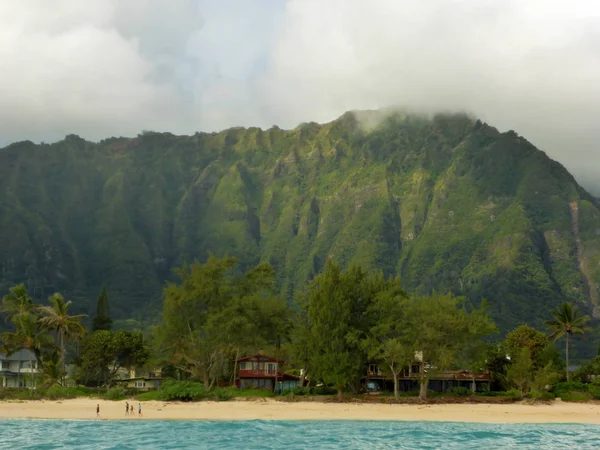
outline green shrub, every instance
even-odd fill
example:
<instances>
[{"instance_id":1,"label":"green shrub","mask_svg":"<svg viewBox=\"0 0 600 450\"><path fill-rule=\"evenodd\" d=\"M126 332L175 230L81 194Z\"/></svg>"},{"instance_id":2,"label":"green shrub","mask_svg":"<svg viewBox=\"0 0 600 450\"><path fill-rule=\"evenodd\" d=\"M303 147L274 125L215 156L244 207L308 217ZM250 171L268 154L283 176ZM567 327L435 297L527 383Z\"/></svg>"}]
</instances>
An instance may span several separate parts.
<instances>
[{"instance_id":1,"label":"green shrub","mask_svg":"<svg viewBox=\"0 0 600 450\"><path fill-rule=\"evenodd\" d=\"M522 395L521 391L520 391L516 389L512 389L508 391L507 390L506 395L509 397L514 400L518 400L522 399L523 395Z\"/></svg>"},{"instance_id":2,"label":"green shrub","mask_svg":"<svg viewBox=\"0 0 600 450\"><path fill-rule=\"evenodd\" d=\"M508 396L508 393L505 391L486 391L478 393L479 396L486 397L503 397Z\"/></svg>"},{"instance_id":3,"label":"green shrub","mask_svg":"<svg viewBox=\"0 0 600 450\"><path fill-rule=\"evenodd\" d=\"M70 388L64 387L57 384L51 386L51 387L45 391L44 397L52 400L63 399L69 399L77 397L78 393L76 388Z\"/></svg>"},{"instance_id":4,"label":"green shrub","mask_svg":"<svg viewBox=\"0 0 600 450\"><path fill-rule=\"evenodd\" d=\"M160 400L169 401L189 401L200 400L208 396L203 383L187 381L168 380L162 384L158 391Z\"/></svg>"},{"instance_id":5,"label":"green shrub","mask_svg":"<svg viewBox=\"0 0 600 450\"><path fill-rule=\"evenodd\" d=\"M212 393L215 400L220 401L227 401L232 400L233 396L232 392L228 389L222 388L218 388Z\"/></svg>"},{"instance_id":6,"label":"green shrub","mask_svg":"<svg viewBox=\"0 0 600 450\"><path fill-rule=\"evenodd\" d=\"M336 395L337 393L337 389L327 386L319 386L321 387L316 387L313 391L315 395Z\"/></svg>"},{"instance_id":7,"label":"green shrub","mask_svg":"<svg viewBox=\"0 0 600 450\"><path fill-rule=\"evenodd\" d=\"M454 387L450 388L449 392L455 395L460 396L469 396L473 395L471 389L465 387L459 386L458 387Z\"/></svg>"},{"instance_id":8,"label":"green shrub","mask_svg":"<svg viewBox=\"0 0 600 450\"><path fill-rule=\"evenodd\" d=\"M107 393L104 396L105 399L110 400L116 401L125 399L126 389L122 386L117 385L109 389Z\"/></svg>"},{"instance_id":9,"label":"green shrub","mask_svg":"<svg viewBox=\"0 0 600 450\"><path fill-rule=\"evenodd\" d=\"M527 396L527 397L533 400L536 400L547 401L555 399L555 393L545 391L531 390Z\"/></svg>"},{"instance_id":10,"label":"green shrub","mask_svg":"<svg viewBox=\"0 0 600 450\"><path fill-rule=\"evenodd\" d=\"M595 384L591 384L589 385L588 386L588 392L591 396L592 398L596 400L600 400L600 385Z\"/></svg>"},{"instance_id":11,"label":"green shrub","mask_svg":"<svg viewBox=\"0 0 600 450\"><path fill-rule=\"evenodd\" d=\"M145 392L141 393L137 393L137 395L135 395L136 400L141 401L151 401L162 400L162 392L159 390L152 390Z\"/></svg>"},{"instance_id":12,"label":"green shrub","mask_svg":"<svg viewBox=\"0 0 600 450\"><path fill-rule=\"evenodd\" d=\"M41 399L44 393L42 390L36 390L21 388L0 388L0 400L34 400Z\"/></svg>"},{"instance_id":13,"label":"green shrub","mask_svg":"<svg viewBox=\"0 0 600 450\"><path fill-rule=\"evenodd\" d=\"M289 391L292 395L297 396L305 396L310 395L311 391L309 387L295 387L297 388L292 389Z\"/></svg>"},{"instance_id":14,"label":"green shrub","mask_svg":"<svg viewBox=\"0 0 600 450\"><path fill-rule=\"evenodd\" d=\"M588 385L578 381L571 381L567 382L561 382L556 384L552 390L557 396L561 396L566 393L573 392L587 392L588 388Z\"/></svg>"},{"instance_id":15,"label":"green shrub","mask_svg":"<svg viewBox=\"0 0 600 450\"><path fill-rule=\"evenodd\" d=\"M566 402L585 402L589 400L590 400L590 396L588 393L584 392L570 392L566 393L562 393L560 396L561 400L565 401Z\"/></svg>"},{"instance_id":16,"label":"green shrub","mask_svg":"<svg viewBox=\"0 0 600 450\"><path fill-rule=\"evenodd\" d=\"M232 388L230 392L231 392L234 397L271 397L275 396L275 393L267 389L242 389Z\"/></svg>"}]
</instances>

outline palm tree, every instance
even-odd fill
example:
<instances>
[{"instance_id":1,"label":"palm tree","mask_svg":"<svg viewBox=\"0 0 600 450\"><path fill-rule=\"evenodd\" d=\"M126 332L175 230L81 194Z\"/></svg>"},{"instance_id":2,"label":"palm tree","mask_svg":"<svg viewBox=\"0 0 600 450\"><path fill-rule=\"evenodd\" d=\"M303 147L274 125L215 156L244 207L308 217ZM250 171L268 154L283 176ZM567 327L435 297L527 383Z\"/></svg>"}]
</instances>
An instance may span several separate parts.
<instances>
[{"instance_id":1,"label":"palm tree","mask_svg":"<svg viewBox=\"0 0 600 450\"><path fill-rule=\"evenodd\" d=\"M551 311L555 319L546 322L552 331L551 338L555 342L563 336L566 336L566 370L567 382L569 379L569 338L573 335L583 335L585 331L590 330L585 324L592 319L586 315L580 315L579 309L568 302L564 302L556 311Z\"/></svg>"},{"instance_id":2,"label":"palm tree","mask_svg":"<svg viewBox=\"0 0 600 450\"><path fill-rule=\"evenodd\" d=\"M29 358L29 365L33 385L33 355L40 353L43 348L53 345L52 338L43 330L39 328L38 318L34 314L26 313L15 316L16 332L3 332L0 338L3 342L7 354L11 354L22 349L28 350Z\"/></svg>"},{"instance_id":3,"label":"palm tree","mask_svg":"<svg viewBox=\"0 0 600 450\"><path fill-rule=\"evenodd\" d=\"M4 312L7 313L6 321L15 322L19 316L25 314L33 312L35 306L32 299L28 294L24 285L25 284L20 284L9 289L9 294L3 297L0 306L0 312Z\"/></svg>"},{"instance_id":4,"label":"palm tree","mask_svg":"<svg viewBox=\"0 0 600 450\"><path fill-rule=\"evenodd\" d=\"M61 384L63 374L60 361L60 353L56 351L46 354L41 365L41 369L40 374L43 388L48 388L57 383Z\"/></svg>"},{"instance_id":5,"label":"palm tree","mask_svg":"<svg viewBox=\"0 0 600 450\"><path fill-rule=\"evenodd\" d=\"M37 308L41 314L40 323L45 329L56 332L58 339L58 344L60 351L60 362L63 372L65 368L65 348L67 340L82 337L86 330L80 321L88 316L84 315L69 315L68 312L71 306L71 301L66 301L60 293L56 293L49 298L51 306L41 306Z\"/></svg>"}]
</instances>

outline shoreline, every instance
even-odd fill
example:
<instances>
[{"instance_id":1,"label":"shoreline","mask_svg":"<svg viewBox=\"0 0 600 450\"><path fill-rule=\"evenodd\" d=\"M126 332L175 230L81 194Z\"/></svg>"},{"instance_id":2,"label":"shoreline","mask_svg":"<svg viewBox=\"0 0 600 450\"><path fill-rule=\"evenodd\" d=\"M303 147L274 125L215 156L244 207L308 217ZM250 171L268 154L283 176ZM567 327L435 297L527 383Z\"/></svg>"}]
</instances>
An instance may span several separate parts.
<instances>
[{"instance_id":1,"label":"shoreline","mask_svg":"<svg viewBox=\"0 0 600 450\"><path fill-rule=\"evenodd\" d=\"M9 419L92 420L146 421L150 420L179 421L243 421L254 420L277 421L395 421L399 422L418 421L505 424L527 423L532 424L558 423L567 424L600 424L600 404L555 402L540 404L471 404L467 403L445 404L382 404L360 403L286 402L271 399L257 400L235 400L224 402L205 401L192 403L155 401L141 402L143 417L138 417L136 400L129 403L134 406L135 415L125 416L125 401L111 401L83 398L64 400L0 401L0 420ZM100 417L96 417L96 404L100 404Z\"/></svg>"}]
</instances>

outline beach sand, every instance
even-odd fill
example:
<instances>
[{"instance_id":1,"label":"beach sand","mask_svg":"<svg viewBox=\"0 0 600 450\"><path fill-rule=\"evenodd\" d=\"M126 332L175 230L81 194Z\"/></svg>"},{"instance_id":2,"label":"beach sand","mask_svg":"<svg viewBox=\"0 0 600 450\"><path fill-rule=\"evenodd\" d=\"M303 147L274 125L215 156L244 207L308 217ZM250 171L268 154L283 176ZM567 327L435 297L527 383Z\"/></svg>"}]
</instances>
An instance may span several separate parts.
<instances>
[{"instance_id":1,"label":"beach sand","mask_svg":"<svg viewBox=\"0 0 600 450\"><path fill-rule=\"evenodd\" d=\"M130 401L135 410L135 415L125 416L125 401L110 401L80 398L60 401L0 401L0 419L12 418L47 419L96 419L96 405L100 404L100 419L117 420L277 420L384 420L477 422L488 423L583 423L600 424L600 404L554 402L550 404L452 404L430 405L294 402L279 402L272 399L264 399L253 401L206 402L190 403L152 401L142 403L143 418L137 416L137 402Z\"/></svg>"}]
</instances>

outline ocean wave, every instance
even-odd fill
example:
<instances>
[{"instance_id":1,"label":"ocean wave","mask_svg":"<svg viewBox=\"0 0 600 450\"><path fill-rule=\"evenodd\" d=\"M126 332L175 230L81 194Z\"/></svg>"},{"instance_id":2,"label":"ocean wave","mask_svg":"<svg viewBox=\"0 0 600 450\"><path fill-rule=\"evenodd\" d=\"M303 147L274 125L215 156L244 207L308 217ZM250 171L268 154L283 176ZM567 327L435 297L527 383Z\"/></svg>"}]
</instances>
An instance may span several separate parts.
<instances>
[{"instance_id":1,"label":"ocean wave","mask_svg":"<svg viewBox=\"0 0 600 450\"><path fill-rule=\"evenodd\" d=\"M348 448L357 449L476 449L485 448L560 449L564 448L593 449L600 448L600 427L595 425L559 424L484 424L441 422L341 421L140 421L64 420L36 420L13 419L0 421L0 448L41 449L180 449L301 449L305 448L332 449Z\"/></svg>"}]
</instances>

